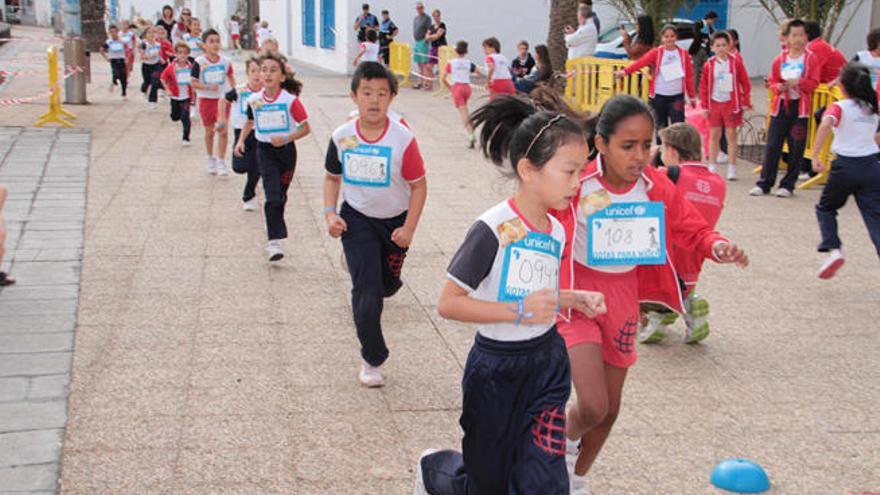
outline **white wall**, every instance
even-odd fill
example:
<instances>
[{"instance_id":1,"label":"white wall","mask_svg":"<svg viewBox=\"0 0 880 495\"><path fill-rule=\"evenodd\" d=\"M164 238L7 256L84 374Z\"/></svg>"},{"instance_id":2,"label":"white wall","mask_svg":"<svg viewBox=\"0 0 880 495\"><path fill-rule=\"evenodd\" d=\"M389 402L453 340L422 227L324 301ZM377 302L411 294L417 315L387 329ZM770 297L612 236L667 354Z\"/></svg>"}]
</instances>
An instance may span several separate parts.
<instances>
[{"instance_id":1,"label":"white wall","mask_svg":"<svg viewBox=\"0 0 880 495\"><path fill-rule=\"evenodd\" d=\"M321 48L321 0L315 0L315 47L302 45L302 0L260 0L260 18L269 22L269 28L278 40L282 51L291 58L304 61L338 73L348 73L354 55L349 52L347 47L356 39L349 28L357 14L351 14L349 8L349 0L336 0L335 8L336 46L334 50ZM361 2L356 2L359 10Z\"/></svg>"}]
</instances>

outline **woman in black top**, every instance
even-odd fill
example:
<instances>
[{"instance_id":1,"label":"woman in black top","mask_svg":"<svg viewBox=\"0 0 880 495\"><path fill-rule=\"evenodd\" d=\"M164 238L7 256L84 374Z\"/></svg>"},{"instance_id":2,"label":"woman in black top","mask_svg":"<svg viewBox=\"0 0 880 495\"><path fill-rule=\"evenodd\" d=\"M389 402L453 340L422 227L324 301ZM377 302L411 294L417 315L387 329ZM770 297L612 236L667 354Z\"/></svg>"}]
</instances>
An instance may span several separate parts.
<instances>
[{"instance_id":1,"label":"woman in black top","mask_svg":"<svg viewBox=\"0 0 880 495\"><path fill-rule=\"evenodd\" d=\"M447 45L446 32L446 27L445 23L441 21L441 12L436 8L432 13L432 17L433 23L429 28L427 33L425 39L430 42L430 55L431 55L429 63L435 65L438 63L439 47Z\"/></svg>"},{"instance_id":2,"label":"woman in black top","mask_svg":"<svg viewBox=\"0 0 880 495\"><path fill-rule=\"evenodd\" d=\"M528 75L517 78L514 82L516 89L521 92L528 94L534 89L537 84L550 80L553 74L553 68L548 49L546 45L537 45L535 48L536 64Z\"/></svg>"},{"instance_id":3,"label":"woman in black top","mask_svg":"<svg viewBox=\"0 0 880 495\"><path fill-rule=\"evenodd\" d=\"M174 12L173 8L169 5L165 5L162 9L162 18L157 21L156 25L163 27L166 31L168 40L172 40L172 35L173 29L175 25Z\"/></svg>"}]
</instances>

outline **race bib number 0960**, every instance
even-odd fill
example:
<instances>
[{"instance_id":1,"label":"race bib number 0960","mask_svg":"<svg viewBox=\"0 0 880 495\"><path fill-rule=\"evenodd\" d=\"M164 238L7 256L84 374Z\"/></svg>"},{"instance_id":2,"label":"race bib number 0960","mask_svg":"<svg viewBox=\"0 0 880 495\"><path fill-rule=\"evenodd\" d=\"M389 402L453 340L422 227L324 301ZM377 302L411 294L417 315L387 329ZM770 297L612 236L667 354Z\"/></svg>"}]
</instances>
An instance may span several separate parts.
<instances>
[{"instance_id":1,"label":"race bib number 0960","mask_svg":"<svg viewBox=\"0 0 880 495\"><path fill-rule=\"evenodd\" d=\"M342 153L343 179L347 184L372 187L390 187L391 179L391 148L386 146L377 146L360 144L355 148L346 150Z\"/></svg>"},{"instance_id":2,"label":"race bib number 0960","mask_svg":"<svg viewBox=\"0 0 880 495\"><path fill-rule=\"evenodd\" d=\"M637 265L657 265L666 263L664 206L662 202L635 202L633 203L617 203L591 215L587 221L587 263L591 266Z\"/></svg>"},{"instance_id":3,"label":"race bib number 0960","mask_svg":"<svg viewBox=\"0 0 880 495\"><path fill-rule=\"evenodd\" d=\"M505 251L498 298L500 302L518 301L537 291L544 289L558 290L559 270L561 251L561 244L547 234L530 232L526 237L507 246Z\"/></svg>"},{"instance_id":4,"label":"race bib number 0960","mask_svg":"<svg viewBox=\"0 0 880 495\"><path fill-rule=\"evenodd\" d=\"M215 84L219 85L223 83L226 75L225 66L211 66L204 69L204 82L207 84Z\"/></svg>"}]
</instances>

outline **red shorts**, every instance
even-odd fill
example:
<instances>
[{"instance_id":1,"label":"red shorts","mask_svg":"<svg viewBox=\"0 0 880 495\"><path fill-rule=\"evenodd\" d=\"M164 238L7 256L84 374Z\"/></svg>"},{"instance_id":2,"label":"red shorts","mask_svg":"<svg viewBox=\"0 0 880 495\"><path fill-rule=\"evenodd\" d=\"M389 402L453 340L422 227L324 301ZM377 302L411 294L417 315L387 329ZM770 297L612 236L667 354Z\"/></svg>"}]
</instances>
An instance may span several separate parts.
<instances>
[{"instance_id":1,"label":"red shorts","mask_svg":"<svg viewBox=\"0 0 880 495\"><path fill-rule=\"evenodd\" d=\"M462 107L467 105L468 101L472 94L472 90L470 84L460 83L456 83L451 87L451 92L452 98L456 108Z\"/></svg>"},{"instance_id":2,"label":"red shorts","mask_svg":"<svg viewBox=\"0 0 880 495\"><path fill-rule=\"evenodd\" d=\"M213 127L217 121L218 113L219 99L213 98L205 98L203 97L198 99L198 109L200 117L205 127ZM226 105L225 116L228 118L232 105Z\"/></svg>"},{"instance_id":3,"label":"red shorts","mask_svg":"<svg viewBox=\"0 0 880 495\"><path fill-rule=\"evenodd\" d=\"M594 319L589 318L578 311L571 311L571 322L560 322L557 327L568 348L587 343L593 343L601 346L605 363L618 368L629 368L637 361L636 340L640 318L640 309L638 297L638 281L636 269L623 273L609 273L596 270L575 263L574 288L578 290L598 291L604 294L607 309L607 313Z\"/></svg>"},{"instance_id":4,"label":"red shorts","mask_svg":"<svg viewBox=\"0 0 880 495\"><path fill-rule=\"evenodd\" d=\"M240 38L240 34L231 34L231 38L234 40L239 40Z\"/></svg>"},{"instance_id":5,"label":"red shorts","mask_svg":"<svg viewBox=\"0 0 880 495\"><path fill-rule=\"evenodd\" d=\"M723 127L727 129L733 129L742 125L743 121L743 113L741 109L739 112L734 113L734 104L732 100L727 102L719 102L712 100L708 119L710 127Z\"/></svg>"},{"instance_id":6,"label":"red shorts","mask_svg":"<svg viewBox=\"0 0 880 495\"><path fill-rule=\"evenodd\" d=\"M492 99L498 95L502 94L506 94L515 95L516 93L515 87L511 79L498 79L491 81L489 85L490 99Z\"/></svg>"}]
</instances>

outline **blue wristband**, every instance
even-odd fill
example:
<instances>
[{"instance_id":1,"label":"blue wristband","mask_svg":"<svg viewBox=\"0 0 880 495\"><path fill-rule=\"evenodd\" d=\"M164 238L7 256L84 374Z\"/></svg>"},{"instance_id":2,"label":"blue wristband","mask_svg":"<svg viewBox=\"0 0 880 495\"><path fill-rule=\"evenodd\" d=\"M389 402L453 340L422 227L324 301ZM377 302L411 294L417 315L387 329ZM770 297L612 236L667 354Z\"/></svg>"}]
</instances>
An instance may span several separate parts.
<instances>
[{"instance_id":1,"label":"blue wristband","mask_svg":"<svg viewBox=\"0 0 880 495\"><path fill-rule=\"evenodd\" d=\"M324 212L325 214L333 212L335 213L336 211L336 207L334 206L328 206L324 208Z\"/></svg>"},{"instance_id":2,"label":"blue wristband","mask_svg":"<svg viewBox=\"0 0 880 495\"><path fill-rule=\"evenodd\" d=\"M521 299L517 301L517 318L515 322L515 325L519 326L521 323L523 319L524 315L524 301Z\"/></svg>"}]
</instances>

